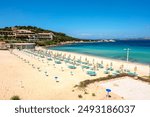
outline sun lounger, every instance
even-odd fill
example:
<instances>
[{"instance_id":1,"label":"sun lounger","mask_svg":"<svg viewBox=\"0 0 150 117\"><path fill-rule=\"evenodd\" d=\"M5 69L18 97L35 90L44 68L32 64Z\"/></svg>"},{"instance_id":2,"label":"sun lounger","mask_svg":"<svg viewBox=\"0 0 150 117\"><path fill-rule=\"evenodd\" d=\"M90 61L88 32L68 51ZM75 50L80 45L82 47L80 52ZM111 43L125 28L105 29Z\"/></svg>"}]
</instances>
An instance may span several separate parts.
<instances>
[{"instance_id":1,"label":"sun lounger","mask_svg":"<svg viewBox=\"0 0 150 117\"><path fill-rule=\"evenodd\" d=\"M103 68L105 67L101 64L99 64L99 68Z\"/></svg>"},{"instance_id":2,"label":"sun lounger","mask_svg":"<svg viewBox=\"0 0 150 117\"><path fill-rule=\"evenodd\" d=\"M94 71L87 71L87 74L91 76L96 76L96 72Z\"/></svg>"},{"instance_id":3,"label":"sun lounger","mask_svg":"<svg viewBox=\"0 0 150 117\"><path fill-rule=\"evenodd\" d=\"M67 67L71 69L76 69L76 66L74 66L70 65L70 66Z\"/></svg>"},{"instance_id":4,"label":"sun lounger","mask_svg":"<svg viewBox=\"0 0 150 117\"><path fill-rule=\"evenodd\" d=\"M91 67L87 66L82 66L82 69L86 68L84 69L89 69Z\"/></svg>"},{"instance_id":5,"label":"sun lounger","mask_svg":"<svg viewBox=\"0 0 150 117\"><path fill-rule=\"evenodd\" d=\"M55 61L56 64L61 64L61 62L59 61Z\"/></svg>"},{"instance_id":6,"label":"sun lounger","mask_svg":"<svg viewBox=\"0 0 150 117\"><path fill-rule=\"evenodd\" d=\"M109 74L109 71L107 70L104 71L105 74Z\"/></svg>"},{"instance_id":7,"label":"sun lounger","mask_svg":"<svg viewBox=\"0 0 150 117\"><path fill-rule=\"evenodd\" d=\"M137 73L133 72L128 72L127 74L134 77L138 75Z\"/></svg>"}]
</instances>

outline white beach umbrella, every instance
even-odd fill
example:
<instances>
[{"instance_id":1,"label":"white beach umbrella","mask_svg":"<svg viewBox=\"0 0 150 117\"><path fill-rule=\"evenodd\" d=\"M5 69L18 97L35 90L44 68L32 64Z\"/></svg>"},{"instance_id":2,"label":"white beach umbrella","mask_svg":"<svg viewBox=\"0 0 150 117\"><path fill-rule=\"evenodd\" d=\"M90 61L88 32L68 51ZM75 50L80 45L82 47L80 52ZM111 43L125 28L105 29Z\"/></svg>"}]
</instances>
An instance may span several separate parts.
<instances>
[{"instance_id":1,"label":"white beach umbrella","mask_svg":"<svg viewBox=\"0 0 150 117\"><path fill-rule=\"evenodd\" d=\"M102 59L101 64L103 64L103 60Z\"/></svg>"},{"instance_id":2,"label":"white beach umbrella","mask_svg":"<svg viewBox=\"0 0 150 117\"><path fill-rule=\"evenodd\" d=\"M109 65L107 63L106 68L107 69Z\"/></svg>"},{"instance_id":3,"label":"white beach umbrella","mask_svg":"<svg viewBox=\"0 0 150 117\"><path fill-rule=\"evenodd\" d=\"M85 61L87 61L87 57L86 56Z\"/></svg>"},{"instance_id":4,"label":"white beach umbrella","mask_svg":"<svg viewBox=\"0 0 150 117\"><path fill-rule=\"evenodd\" d=\"M74 55L73 59L74 61L76 57Z\"/></svg>"},{"instance_id":5,"label":"white beach umbrella","mask_svg":"<svg viewBox=\"0 0 150 117\"><path fill-rule=\"evenodd\" d=\"M80 62L82 58L80 55Z\"/></svg>"},{"instance_id":6,"label":"white beach umbrella","mask_svg":"<svg viewBox=\"0 0 150 117\"><path fill-rule=\"evenodd\" d=\"M93 61L93 65L95 61L95 60L94 58Z\"/></svg>"},{"instance_id":7,"label":"white beach umbrella","mask_svg":"<svg viewBox=\"0 0 150 117\"><path fill-rule=\"evenodd\" d=\"M110 66L113 66L113 63L111 61Z\"/></svg>"},{"instance_id":8,"label":"white beach umbrella","mask_svg":"<svg viewBox=\"0 0 150 117\"><path fill-rule=\"evenodd\" d=\"M136 74L137 70L137 66L134 67L134 71Z\"/></svg>"}]
</instances>

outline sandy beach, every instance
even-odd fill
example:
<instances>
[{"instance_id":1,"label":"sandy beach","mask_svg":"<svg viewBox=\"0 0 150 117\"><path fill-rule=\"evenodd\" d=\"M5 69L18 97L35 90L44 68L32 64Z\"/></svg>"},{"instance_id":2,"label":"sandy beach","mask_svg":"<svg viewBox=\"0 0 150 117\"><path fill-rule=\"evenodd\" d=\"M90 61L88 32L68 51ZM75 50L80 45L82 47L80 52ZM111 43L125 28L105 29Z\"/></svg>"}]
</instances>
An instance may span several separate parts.
<instances>
[{"instance_id":1,"label":"sandy beach","mask_svg":"<svg viewBox=\"0 0 150 117\"><path fill-rule=\"evenodd\" d=\"M102 70L96 70L96 76L90 76L86 74L87 70L88 69L82 69L80 65L79 67L78 65L76 69L70 69L69 70L68 65L70 65L63 62L60 64L55 64L54 60L50 61L45 58L41 58L34 56L31 55L23 51L13 50L13 54L12 54L8 51L4 51L0 50L0 59L1 57L0 66L0 92L1 90L0 99L3 100L9 100L12 96L17 95L22 99L25 100L76 100L80 99L85 100L108 100L127 99L125 95L122 95L116 91L115 90L110 93L111 94L111 98L106 97L106 88L112 88L108 85L104 86L103 83L94 83L89 85L86 89L87 94L83 91L79 89L75 89L74 86L78 84L82 81L89 79L95 79L93 78L104 77L108 75L104 73L104 69ZM133 71L135 66L137 67L137 74L143 76L148 74L148 66L139 64L132 63L128 63L121 61L114 60L95 57L84 55L74 53L55 51L52 52L55 53L60 53L68 55L70 55L72 59L75 55L76 60L77 59L81 57L83 61L87 58L91 64L94 61L95 64L100 61L103 60L104 64L104 67L109 65L113 62L113 68L117 70L122 65ZM130 84L130 80L126 79L128 80L125 82ZM150 99L150 97L146 97L146 99ZM80 95L83 97L79 98L79 96ZM42 49L40 48L36 48L40 50ZM144 90L144 88L140 91ZM94 92L94 97L93 95Z\"/></svg>"}]
</instances>

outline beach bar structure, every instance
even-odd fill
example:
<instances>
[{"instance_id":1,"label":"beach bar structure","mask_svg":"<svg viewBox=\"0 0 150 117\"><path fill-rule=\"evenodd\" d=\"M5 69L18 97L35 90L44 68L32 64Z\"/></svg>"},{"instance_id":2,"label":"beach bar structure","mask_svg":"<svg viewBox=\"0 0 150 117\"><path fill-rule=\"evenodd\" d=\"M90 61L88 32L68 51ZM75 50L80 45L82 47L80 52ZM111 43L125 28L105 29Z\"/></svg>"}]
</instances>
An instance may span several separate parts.
<instances>
[{"instance_id":1,"label":"beach bar structure","mask_svg":"<svg viewBox=\"0 0 150 117\"><path fill-rule=\"evenodd\" d=\"M15 49L21 49L19 50L24 49L35 49L35 43L11 43L10 46L10 48Z\"/></svg>"}]
</instances>

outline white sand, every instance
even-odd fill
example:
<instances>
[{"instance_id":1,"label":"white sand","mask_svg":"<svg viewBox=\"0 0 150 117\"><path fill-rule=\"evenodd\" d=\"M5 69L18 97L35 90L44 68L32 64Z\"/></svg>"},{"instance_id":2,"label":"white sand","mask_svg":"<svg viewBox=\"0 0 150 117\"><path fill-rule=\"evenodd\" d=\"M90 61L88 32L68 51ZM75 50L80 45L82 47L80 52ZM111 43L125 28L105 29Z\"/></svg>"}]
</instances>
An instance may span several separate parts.
<instances>
[{"instance_id":1,"label":"white sand","mask_svg":"<svg viewBox=\"0 0 150 117\"><path fill-rule=\"evenodd\" d=\"M40 61L36 58L31 57L24 53L23 52L14 50L14 53L25 59L30 62L29 64L24 62L23 60L14 55L9 53L9 51L0 51L0 99L9 99L13 96L16 95L20 96L21 99L32 100L63 100L75 100L79 99L77 96L81 94L83 97L80 99L106 99L106 94L105 89L103 89L99 87L101 90L100 94L98 93L97 92L96 87L93 85L90 86L91 88L88 95L85 95L83 91L77 90L76 89L73 93L74 88L73 87L81 81L88 79L97 78L97 76L91 77L86 74L86 71L82 71L82 70L79 66L78 69L72 70L69 69L65 63L59 64L61 65L56 65L56 68L53 67L53 61L48 61L45 58L43 59L40 58ZM112 94L112 98L109 99L120 99L120 97L114 94ZM54 78L57 75L59 82L56 82ZM40 67L41 71L40 73L37 69L37 67ZM47 71L49 76L45 76L45 71ZM64 71L62 72L60 67L64 67ZM97 94L96 96L92 96L92 92ZM69 72L73 71L73 77ZM35 68L33 68L31 64L34 64ZM44 60L44 63L41 61ZM47 61L49 64L48 66Z\"/></svg>"},{"instance_id":2,"label":"white sand","mask_svg":"<svg viewBox=\"0 0 150 117\"><path fill-rule=\"evenodd\" d=\"M98 99L96 100L103 99L107 99L106 97L106 93L105 88L102 87L98 85L99 83L90 84L87 88L87 90L88 94L84 94L84 92L79 90L72 91L74 86L85 80L90 79L107 76L104 72L105 68L103 69L96 70L97 76L93 76L93 77L87 75L86 72L87 70L82 71L81 66L77 66L77 69L73 70L72 70L68 68L68 64L65 64L63 61L62 64L56 64L54 68L54 65L53 67L54 61L49 61L45 58L40 58L38 61L38 57L32 57L28 54L21 51L14 50L14 53L25 59L30 62L29 64L24 62L23 60L14 55L9 53L9 51L0 51L0 91L1 91L0 95L0 99L9 99L14 95L18 95L23 99L33 99L31 100L37 99L58 100L65 100L70 99L74 100L79 99L77 96L81 94L83 97L80 99ZM125 64L123 65L132 71L134 71L134 67L137 66L138 68L137 73L140 75L147 75L148 73L148 66L144 65L137 64L131 63L127 63L123 61L120 61L90 56L73 53L65 52L54 51L52 52L59 53L57 52L62 53L68 55L66 56L71 55L71 58L76 57L76 59L79 59L81 55L83 61L84 61L86 57L90 62L91 63L92 63L94 58L94 64L101 61L102 59L104 62L104 66L113 62L113 66L115 70L119 69L120 65ZM112 92L111 95L112 97L108 99L121 99L122 95L118 96L118 95ZM58 78L59 82L55 82L55 76L59 77ZM92 92L96 94L96 96L92 96ZM37 67L40 67L40 72L38 71ZM47 71L48 76L45 75L45 71ZM69 73L73 71L73 76ZM35 68L32 67L32 64L34 64ZM64 71L61 70L61 67L63 67ZM126 83L129 85L130 81ZM144 90L143 88L141 92ZM44 62L41 61L43 60Z\"/></svg>"},{"instance_id":3,"label":"white sand","mask_svg":"<svg viewBox=\"0 0 150 117\"><path fill-rule=\"evenodd\" d=\"M102 83L101 82L101 86L105 87L106 88L110 88L112 91L113 92L125 98L125 99L142 100L150 100L150 84L143 82L139 80L137 80L127 77L120 79L116 79L108 82Z\"/></svg>"}]
</instances>

